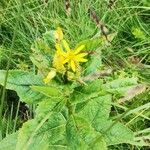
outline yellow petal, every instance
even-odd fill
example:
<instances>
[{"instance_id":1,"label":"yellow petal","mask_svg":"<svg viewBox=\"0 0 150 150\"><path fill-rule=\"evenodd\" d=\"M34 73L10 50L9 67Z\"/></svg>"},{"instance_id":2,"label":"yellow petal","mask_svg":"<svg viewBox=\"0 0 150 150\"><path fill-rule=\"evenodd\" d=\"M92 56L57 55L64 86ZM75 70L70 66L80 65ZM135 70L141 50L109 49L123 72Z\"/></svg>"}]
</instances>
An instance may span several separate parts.
<instances>
[{"instance_id":1,"label":"yellow petal","mask_svg":"<svg viewBox=\"0 0 150 150\"><path fill-rule=\"evenodd\" d=\"M64 58L63 64L67 63L69 60L67 57L65 60Z\"/></svg>"},{"instance_id":2,"label":"yellow petal","mask_svg":"<svg viewBox=\"0 0 150 150\"><path fill-rule=\"evenodd\" d=\"M56 71L55 70L51 70L48 74L46 78L44 79L43 80L45 84L49 83L51 79L53 79L56 75Z\"/></svg>"},{"instance_id":3,"label":"yellow petal","mask_svg":"<svg viewBox=\"0 0 150 150\"><path fill-rule=\"evenodd\" d=\"M77 55L76 54L76 58L81 58L87 55L87 53L81 53Z\"/></svg>"},{"instance_id":4,"label":"yellow petal","mask_svg":"<svg viewBox=\"0 0 150 150\"><path fill-rule=\"evenodd\" d=\"M68 51L66 52L70 52L70 48L68 43L64 40L62 41L64 46L64 48Z\"/></svg>"},{"instance_id":5,"label":"yellow petal","mask_svg":"<svg viewBox=\"0 0 150 150\"><path fill-rule=\"evenodd\" d=\"M77 50L76 48L74 54L78 54L81 50L85 48L85 45L80 45L82 46L77 47Z\"/></svg>"},{"instance_id":6,"label":"yellow petal","mask_svg":"<svg viewBox=\"0 0 150 150\"><path fill-rule=\"evenodd\" d=\"M76 61L81 62L87 62L88 60L84 58L77 58Z\"/></svg>"},{"instance_id":7,"label":"yellow petal","mask_svg":"<svg viewBox=\"0 0 150 150\"><path fill-rule=\"evenodd\" d=\"M57 51L58 56L59 55L61 55L65 57L67 55L62 49L60 46L60 44L55 44L55 47Z\"/></svg>"},{"instance_id":8,"label":"yellow petal","mask_svg":"<svg viewBox=\"0 0 150 150\"><path fill-rule=\"evenodd\" d=\"M72 59L71 62L70 66L71 64L71 68L75 73L76 68L75 63Z\"/></svg>"},{"instance_id":9,"label":"yellow petal","mask_svg":"<svg viewBox=\"0 0 150 150\"><path fill-rule=\"evenodd\" d=\"M61 49L60 44L55 44L55 47L57 51L61 51Z\"/></svg>"}]
</instances>

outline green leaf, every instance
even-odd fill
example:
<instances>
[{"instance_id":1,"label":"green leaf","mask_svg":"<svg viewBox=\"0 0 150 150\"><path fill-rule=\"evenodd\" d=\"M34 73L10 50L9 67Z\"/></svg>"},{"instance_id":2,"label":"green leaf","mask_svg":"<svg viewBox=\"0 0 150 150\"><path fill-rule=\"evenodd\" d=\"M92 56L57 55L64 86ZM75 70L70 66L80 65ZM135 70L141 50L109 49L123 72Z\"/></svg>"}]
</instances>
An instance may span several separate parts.
<instances>
[{"instance_id":1,"label":"green leaf","mask_svg":"<svg viewBox=\"0 0 150 150\"><path fill-rule=\"evenodd\" d=\"M98 98L93 98L88 101L82 103L78 103L76 107L76 111L80 117L82 117L86 119L89 123L94 124L94 122L100 119L104 119L103 118L107 120L109 117L109 115L111 107L111 95L107 94L108 95L97 97Z\"/></svg>"},{"instance_id":2,"label":"green leaf","mask_svg":"<svg viewBox=\"0 0 150 150\"><path fill-rule=\"evenodd\" d=\"M48 87L44 86L31 86L31 90L32 88L33 90L43 94L48 97L61 97L62 95L62 94L61 90L56 87L51 87L53 86L49 87L51 86Z\"/></svg>"},{"instance_id":3,"label":"green leaf","mask_svg":"<svg viewBox=\"0 0 150 150\"><path fill-rule=\"evenodd\" d=\"M108 146L111 145L113 145L123 143L131 143L129 142L134 141L134 136L133 132L122 124L118 122L113 125L114 122L110 120L107 120L107 121L104 119L100 119L95 122L94 128L102 134L105 138L106 142Z\"/></svg>"},{"instance_id":4,"label":"green leaf","mask_svg":"<svg viewBox=\"0 0 150 150\"><path fill-rule=\"evenodd\" d=\"M102 87L103 81L101 79L97 79L93 81L88 83L88 85L82 87L80 91L84 92L82 93L90 94L94 92L98 92L102 90L101 85Z\"/></svg>"},{"instance_id":5,"label":"green leaf","mask_svg":"<svg viewBox=\"0 0 150 150\"><path fill-rule=\"evenodd\" d=\"M14 133L9 135L0 142L0 150L15 150L17 141L17 138L18 132Z\"/></svg>"},{"instance_id":6,"label":"green leaf","mask_svg":"<svg viewBox=\"0 0 150 150\"><path fill-rule=\"evenodd\" d=\"M90 51L94 50L100 46L101 44L102 46L103 40L103 39L99 37L96 37L98 38L84 40L79 43L78 43L76 47L78 47L82 45L85 45L85 48L84 49L88 51Z\"/></svg>"},{"instance_id":7,"label":"green leaf","mask_svg":"<svg viewBox=\"0 0 150 150\"><path fill-rule=\"evenodd\" d=\"M49 30L51 31L46 31L43 35L44 42L45 41L48 45L49 47L53 47L55 45L56 41L56 39L54 35L55 30Z\"/></svg>"},{"instance_id":8,"label":"green leaf","mask_svg":"<svg viewBox=\"0 0 150 150\"><path fill-rule=\"evenodd\" d=\"M36 103L43 98L43 95L38 92L33 91L30 87L32 85L43 85L42 78L39 76L32 73L18 70L10 70L8 75L7 84L6 88L12 90L16 91L17 93L20 98L20 100L25 102L29 104ZM6 77L6 71L2 70L0 70L0 85L4 85L5 75Z\"/></svg>"},{"instance_id":9,"label":"green leaf","mask_svg":"<svg viewBox=\"0 0 150 150\"><path fill-rule=\"evenodd\" d=\"M92 51L96 49L101 46L108 45L108 40L107 42L106 37L102 36L98 33L97 35L96 35L91 39L84 40L79 43L78 43L76 47L78 47L82 45L85 45L85 50L90 51ZM110 43L112 41L117 34L116 33L112 33L108 35L107 36L107 37Z\"/></svg>"},{"instance_id":10,"label":"green leaf","mask_svg":"<svg viewBox=\"0 0 150 150\"><path fill-rule=\"evenodd\" d=\"M110 93L115 94L120 96L124 96L128 91L138 85L137 80L137 78L120 78L122 79L117 79L107 83L103 85L102 86L103 89Z\"/></svg>"},{"instance_id":11,"label":"green leaf","mask_svg":"<svg viewBox=\"0 0 150 150\"><path fill-rule=\"evenodd\" d=\"M22 128L19 132L18 139L17 143L16 150L39 150L43 149L44 150L48 150L48 145L49 145L47 141L46 135L44 134L39 135L41 136L34 135L33 139L32 137L31 139L33 132L34 134L35 129L38 125L38 122L35 120L31 120L25 123L24 124Z\"/></svg>"},{"instance_id":12,"label":"green leaf","mask_svg":"<svg viewBox=\"0 0 150 150\"><path fill-rule=\"evenodd\" d=\"M21 150L20 149L24 150L28 150L45 149L45 150L49 149L49 145L54 146L58 144L63 146L64 142L65 141L61 140L64 139L65 127L66 121L64 117L61 113L60 111L61 111L65 104L65 100L64 102L63 100L59 102L48 100L44 99L46 100L40 102L38 107L36 111L36 114L35 119L29 121L23 124L23 126L19 131L17 146L17 150ZM63 141L63 142L59 142L59 141Z\"/></svg>"},{"instance_id":13,"label":"green leaf","mask_svg":"<svg viewBox=\"0 0 150 150\"><path fill-rule=\"evenodd\" d=\"M8 76L7 83L10 84L17 85L21 86L21 85L25 86L32 85L39 85L43 84L43 82L41 76L37 75L34 75L33 73L25 71L17 70L10 70ZM4 85L3 84L6 74L6 71L4 70L0 70L0 84Z\"/></svg>"},{"instance_id":14,"label":"green leaf","mask_svg":"<svg viewBox=\"0 0 150 150\"><path fill-rule=\"evenodd\" d=\"M127 77L125 78L121 78L114 80L110 82L106 82L108 83L104 84L103 88L104 87L107 89L115 89L127 86L136 85L137 83L137 78L131 78Z\"/></svg>"},{"instance_id":15,"label":"green leaf","mask_svg":"<svg viewBox=\"0 0 150 150\"><path fill-rule=\"evenodd\" d=\"M67 122L66 127L66 134L67 142L70 148L70 149L74 150L78 149L85 148L83 144L84 144L81 138L80 137L79 132L78 134L78 129L76 125L76 123L73 117L74 116L70 116L70 117Z\"/></svg>"},{"instance_id":16,"label":"green leaf","mask_svg":"<svg viewBox=\"0 0 150 150\"><path fill-rule=\"evenodd\" d=\"M88 150L88 149L95 150L99 150L100 146L103 150L107 150L106 142L105 141L102 135L101 138L96 144L91 147L90 146L91 143L96 137L101 135L101 134L97 132L90 126L89 122L85 121L83 118L76 116L71 115L67 123L66 128L67 139L69 146L70 149L76 149L83 150L81 149Z\"/></svg>"},{"instance_id":17,"label":"green leaf","mask_svg":"<svg viewBox=\"0 0 150 150\"><path fill-rule=\"evenodd\" d=\"M93 53L90 58L86 64L86 66L87 66L85 71L85 75L87 75L91 73L95 73L102 65L101 56L101 52L100 48L99 48L94 51L94 55Z\"/></svg>"},{"instance_id":18,"label":"green leaf","mask_svg":"<svg viewBox=\"0 0 150 150\"><path fill-rule=\"evenodd\" d=\"M39 71L44 74L45 72L49 67L51 63L52 59L50 54L53 52L48 45L43 39L38 38L38 39L35 40L34 45L33 43L31 47L32 53L30 57L30 58L32 62L38 69L38 71Z\"/></svg>"}]
</instances>

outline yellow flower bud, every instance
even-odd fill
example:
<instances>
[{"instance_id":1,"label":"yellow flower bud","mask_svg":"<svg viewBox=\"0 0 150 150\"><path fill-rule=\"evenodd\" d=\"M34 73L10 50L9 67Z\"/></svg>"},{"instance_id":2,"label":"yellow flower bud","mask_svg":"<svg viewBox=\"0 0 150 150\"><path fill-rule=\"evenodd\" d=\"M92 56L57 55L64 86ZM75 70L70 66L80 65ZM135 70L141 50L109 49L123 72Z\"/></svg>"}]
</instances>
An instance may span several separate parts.
<instances>
[{"instance_id":1,"label":"yellow flower bud","mask_svg":"<svg viewBox=\"0 0 150 150\"><path fill-rule=\"evenodd\" d=\"M48 74L46 78L44 79L43 80L45 84L49 83L51 79L53 79L56 75L56 71L55 70L51 70Z\"/></svg>"}]
</instances>

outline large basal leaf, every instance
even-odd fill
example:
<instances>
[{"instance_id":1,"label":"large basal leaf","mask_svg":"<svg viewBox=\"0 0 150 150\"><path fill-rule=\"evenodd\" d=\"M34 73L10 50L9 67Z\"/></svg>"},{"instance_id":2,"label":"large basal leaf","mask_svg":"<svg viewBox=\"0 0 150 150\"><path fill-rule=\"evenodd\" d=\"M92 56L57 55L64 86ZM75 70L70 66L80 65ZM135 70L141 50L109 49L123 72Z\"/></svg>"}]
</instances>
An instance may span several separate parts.
<instances>
[{"instance_id":1,"label":"large basal leaf","mask_svg":"<svg viewBox=\"0 0 150 150\"><path fill-rule=\"evenodd\" d=\"M89 123L94 124L95 121L101 119L106 119L106 121L109 117L109 115L111 107L111 95L108 94L104 96L100 96L96 98L91 98L90 100L80 103L77 104L76 109L77 114L82 117L86 119Z\"/></svg>"},{"instance_id":2,"label":"large basal leaf","mask_svg":"<svg viewBox=\"0 0 150 150\"><path fill-rule=\"evenodd\" d=\"M90 149L93 150L99 150L101 148L103 150L107 150L106 142L105 141L103 137L100 138L96 144L91 147L91 143L98 135L100 136L101 134L95 131L94 128L91 127L89 123L82 118L80 117L74 116L72 115L67 122L66 129L66 134L69 147L72 150L77 150L75 149L84 150L82 149L86 150Z\"/></svg>"},{"instance_id":3,"label":"large basal leaf","mask_svg":"<svg viewBox=\"0 0 150 150\"><path fill-rule=\"evenodd\" d=\"M108 121L101 119L100 119L96 121L94 127L97 130L95 131L99 131L105 138L106 142L108 146L111 145L113 145L123 143L131 143L129 142L134 141L134 135L132 131L128 128L126 127L122 124L118 122L118 123L113 124L114 122L110 120L106 120Z\"/></svg>"},{"instance_id":4,"label":"large basal leaf","mask_svg":"<svg viewBox=\"0 0 150 150\"><path fill-rule=\"evenodd\" d=\"M30 150L44 149L45 147L45 150L49 149L49 145L51 145L51 149L54 144L54 149L58 142L65 138L64 137L66 120L64 116L62 115L61 111L65 104L65 100L55 101L51 100L51 98L48 99L45 99L39 103L37 108L35 118L32 120L30 120L23 125L23 126L19 131L17 146L17 150ZM62 143L60 142L59 144L63 146L64 143Z\"/></svg>"},{"instance_id":5,"label":"large basal leaf","mask_svg":"<svg viewBox=\"0 0 150 150\"><path fill-rule=\"evenodd\" d=\"M28 72L17 70L10 70L8 75L7 84L6 88L12 90L16 91L18 95L20 98L20 100L25 102L29 104L36 103L44 96L38 92L34 91L29 87L32 85L43 85L42 79L41 77L30 72ZM3 85L4 85L5 75L6 77L6 71L2 70L0 72L0 84Z\"/></svg>"},{"instance_id":6,"label":"large basal leaf","mask_svg":"<svg viewBox=\"0 0 150 150\"><path fill-rule=\"evenodd\" d=\"M43 84L43 82L41 76L35 75L33 73L25 71L19 70L10 70L9 73L7 81L9 84L22 85L39 85ZM6 74L6 71L4 70L0 70L0 83L3 84Z\"/></svg>"},{"instance_id":7,"label":"large basal leaf","mask_svg":"<svg viewBox=\"0 0 150 150\"><path fill-rule=\"evenodd\" d=\"M35 128L38 126L38 122L35 120L31 120L27 122L26 121L23 126L19 132L18 139L16 147L16 150L39 150L43 149L44 150L48 150L48 143L46 137L46 135L44 134L42 134L38 136L37 137L36 133L34 134ZM33 133L34 135L33 139L32 137Z\"/></svg>"},{"instance_id":8,"label":"large basal leaf","mask_svg":"<svg viewBox=\"0 0 150 150\"><path fill-rule=\"evenodd\" d=\"M67 144L70 148L70 149L74 150L84 148L85 150L85 146L84 143L80 137L79 132L78 134L78 129L76 125L76 123L72 115L68 120L66 126L66 132Z\"/></svg>"},{"instance_id":9,"label":"large basal leaf","mask_svg":"<svg viewBox=\"0 0 150 150\"><path fill-rule=\"evenodd\" d=\"M18 133L19 132L14 133L10 135L9 135L0 142L0 150L15 150L17 141L17 137Z\"/></svg>"}]
</instances>

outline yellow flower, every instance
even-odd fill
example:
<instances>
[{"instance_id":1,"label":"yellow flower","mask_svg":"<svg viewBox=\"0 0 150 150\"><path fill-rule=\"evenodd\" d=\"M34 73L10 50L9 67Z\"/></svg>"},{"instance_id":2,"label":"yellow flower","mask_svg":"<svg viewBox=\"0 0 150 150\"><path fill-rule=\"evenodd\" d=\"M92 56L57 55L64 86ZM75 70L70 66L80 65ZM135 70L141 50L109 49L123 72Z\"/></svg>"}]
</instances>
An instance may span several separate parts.
<instances>
[{"instance_id":1,"label":"yellow flower","mask_svg":"<svg viewBox=\"0 0 150 150\"><path fill-rule=\"evenodd\" d=\"M43 80L45 84L49 83L51 79L53 79L56 75L56 71L55 70L51 70L48 74L46 78Z\"/></svg>"},{"instance_id":2,"label":"yellow flower","mask_svg":"<svg viewBox=\"0 0 150 150\"><path fill-rule=\"evenodd\" d=\"M65 68L63 63L65 58L64 56L65 52L62 52L64 51L60 48L60 44L56 44L55 46L57 50L54 56L53 62L53 66L58 72L63 73L64 73L66 69Z\"/></svg>"},{"instance_id":3,"label":"yellow flower","mask_svg":"<svg viewBox=\"0 0 150 150\"><path fill-rule=\"evenodd\" d=\"M54 36L56 40L56 41L60 42L63 38L63 33L61 28L59 26L54 32Z\"/></svg>"},{"instance_id":4,"label":"yellow flower","mask_svg":"<svg viewBox=\"0 0 150 150\"><path fill-rule=\"evenodd\" d=\"M63 45L66 51L65 53L61 48L62 47L56 47L57 50L61 51L62 56L64 57L64 61L60 63L66 64L66 63L68 64L68 68L70 68L74 71L72 72L76 72L78 65L80 62L87 62L87 59L83 58L88 54L86 53L80 53L80 51L84 49L84 47L86 46L82 45L73 50L71 50L68 44L65 40L61 41L63 42Z\"/></svg>"}]
</instances>

